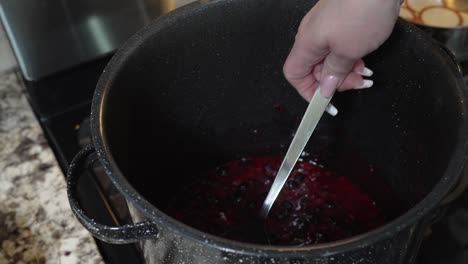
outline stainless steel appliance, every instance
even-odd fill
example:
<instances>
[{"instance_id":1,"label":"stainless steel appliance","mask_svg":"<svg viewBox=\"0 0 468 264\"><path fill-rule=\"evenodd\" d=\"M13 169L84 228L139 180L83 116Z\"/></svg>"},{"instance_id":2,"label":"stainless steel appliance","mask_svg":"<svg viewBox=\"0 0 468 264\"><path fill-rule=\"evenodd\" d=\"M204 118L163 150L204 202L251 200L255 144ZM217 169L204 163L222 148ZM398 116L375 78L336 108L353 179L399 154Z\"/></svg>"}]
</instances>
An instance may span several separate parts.
<instances>
[{"instance_id":1,"label":"stainless steel appliance","mask_svg":"<svg viewBox=\"0 0 468 264\"><path fill-rule=\"evenodd\" d=\"M102 0L98 1L86 0L81 1L67 0L0 0L0 20L5 29L19 67L18 76L23 82L27 97L42 127L62 169L65 172L73 156L80 148L80 144L88 140L86 120L89 115L90 103L97 80L112 54L133 34L153 19L193 0ZM119 196L114 195L111 184L100 180L98 168L84 176L80 186L80 203L100 221L110 224L121 224L129 220L125 213L126 209ZM111 245L95 240L106 263L141 263L141 254L135 245Z\"/></svg>"}]
</instances>

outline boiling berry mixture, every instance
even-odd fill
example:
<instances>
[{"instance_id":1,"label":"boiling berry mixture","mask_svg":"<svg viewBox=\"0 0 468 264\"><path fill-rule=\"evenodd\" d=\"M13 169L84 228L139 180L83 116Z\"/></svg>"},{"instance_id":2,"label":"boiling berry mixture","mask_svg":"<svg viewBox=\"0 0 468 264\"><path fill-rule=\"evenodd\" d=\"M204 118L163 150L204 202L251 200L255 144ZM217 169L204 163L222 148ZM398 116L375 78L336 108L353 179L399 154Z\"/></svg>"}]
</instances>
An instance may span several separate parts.
<instances>
[{"instance_id":1,"label":"boiling berry mixture","mask_svg":"<svg viewBox=\"0 0 468 264\"><path fill-rule=\"evenodd\" d=\"M345 177L338 176L312 161L299 161L282 190L271 211L267 221L260 220L258 216L261 205L269 190L282 160L278 157L257 157L227 163L196 179L183 190L175 196L168 209L170 215L186 224L208 233L239 241L276 245L291 245L302 246L334 241L359 234L381 226L386 220L379 206L355 184Z\"/></svg>"}]
</instances>

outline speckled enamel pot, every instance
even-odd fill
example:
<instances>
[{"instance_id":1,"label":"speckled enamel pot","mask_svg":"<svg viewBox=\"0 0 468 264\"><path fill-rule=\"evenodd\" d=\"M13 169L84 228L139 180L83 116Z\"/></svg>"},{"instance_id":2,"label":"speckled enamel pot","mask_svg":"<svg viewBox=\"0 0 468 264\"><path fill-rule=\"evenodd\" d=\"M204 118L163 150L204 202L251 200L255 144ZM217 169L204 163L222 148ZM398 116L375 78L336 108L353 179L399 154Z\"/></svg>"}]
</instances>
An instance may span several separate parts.
<instances>
[{"instance_id":1,"label":"speckled enamel pot","mask_svg":"<svg viewBox=\"0 0 468 264\"><path fill-rule=\"evenodd\" d=\"M198 2L176 10L158 19L132 37L115 55L102 74L93 99L91 119L93 144L79 153L70 167L68 188L71 207L79 220L97 238L112 243L140 242L147 263L321 263L340 264L363 263L413 263L421 241L428 227L465 185L462 175L467 156L468 108L467 92L458 67L449 53L412 25L399 21L389 39L379 50L365 58L366 64L375 72L373 89L336 94L333 102L340 111L337 117L323 116L306 150L323 157L325 165L337 170L349 167L349 156L359 156L367 163L372 163L381 176L388 182L398 198L410 210L380 228L345 240L305 247L287 247L251 244L228 240L199 231L173 219L162 211L172 193L193 173L245 155L283 153L297 127L297 119L305 110L306 104L284 79L281 68L292 44L300 20L315 1L265 0L220 0ZM77 176L93 152L114 185L126 197L135 225L110 227L96 223L81 210L75 196ZM276 112L273 104L281 104L287 110Z\"/></svg>"}]
</instances>

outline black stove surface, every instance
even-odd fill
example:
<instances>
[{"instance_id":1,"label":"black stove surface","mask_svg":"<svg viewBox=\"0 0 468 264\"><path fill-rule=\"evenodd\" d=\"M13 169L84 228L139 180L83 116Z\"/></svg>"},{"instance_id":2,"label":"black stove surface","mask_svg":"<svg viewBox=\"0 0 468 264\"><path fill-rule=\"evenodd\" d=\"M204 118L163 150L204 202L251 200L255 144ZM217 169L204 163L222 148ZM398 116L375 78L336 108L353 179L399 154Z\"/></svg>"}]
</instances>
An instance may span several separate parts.
<instances>
[{"instance_id":1,"label":"black stove surface","mask_svg":"<svg viewBox=\"0 0 468 264\"><path fill-rule=\"evenodd\" d=\"M89 127L89 114L92 95L99 76L110 58L109 56L61 73L38 83L24 82L28 94L28 98L38 117L63 171L66 172L69 164L73 157L82 147L91 142ZM468 263L468 191L448 209L447 215L432 227L432 234L424 240L418 257L418 263L425 264L457 264ZM85 212L99 222L109 225L122 225L130 222L127 206L124 199L111 184L100 166L96 165L82 176L79 183L79 200ZM136 244L130 245L113 245L96 240L99 249L106 263L143 263L142 255ZM468 62L461 66L468 74Z\"/></svg>"}]
</instances>

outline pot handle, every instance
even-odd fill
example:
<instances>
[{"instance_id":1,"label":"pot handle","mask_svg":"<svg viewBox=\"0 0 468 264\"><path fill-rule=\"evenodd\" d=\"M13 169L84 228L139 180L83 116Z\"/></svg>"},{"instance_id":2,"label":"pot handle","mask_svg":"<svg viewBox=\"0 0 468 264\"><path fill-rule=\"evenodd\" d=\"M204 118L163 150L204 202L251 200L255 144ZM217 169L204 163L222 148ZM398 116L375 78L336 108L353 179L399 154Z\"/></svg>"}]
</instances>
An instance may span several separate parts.
<instances>
[{"instance_id":1,"label":"pot handle","mask_svg":"<svg viewBox=\"0 0 468 264\"><path fill-rule=\"evenodd\" d=\"M89 158L91 154L95 153L94 145L90 144L79 151L77 155L73 159L69 167L67 174L67 189L69 202L73 213L82 225L95 237L105 242L113 244L124 244L137 242L143 240L157 238L159 233L157 226L153 223L147 221L129 225L117 226L108 226L98 223L86 215L79 205L76 192L78 179L84 166L88 166L96 160Z\"/></svg>"}]
</instances>

